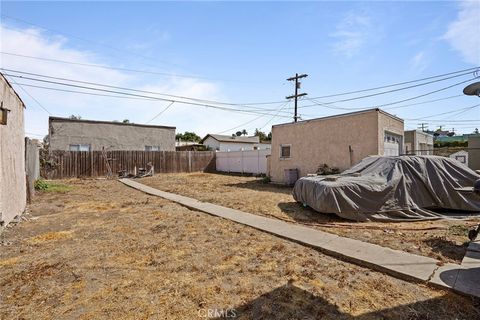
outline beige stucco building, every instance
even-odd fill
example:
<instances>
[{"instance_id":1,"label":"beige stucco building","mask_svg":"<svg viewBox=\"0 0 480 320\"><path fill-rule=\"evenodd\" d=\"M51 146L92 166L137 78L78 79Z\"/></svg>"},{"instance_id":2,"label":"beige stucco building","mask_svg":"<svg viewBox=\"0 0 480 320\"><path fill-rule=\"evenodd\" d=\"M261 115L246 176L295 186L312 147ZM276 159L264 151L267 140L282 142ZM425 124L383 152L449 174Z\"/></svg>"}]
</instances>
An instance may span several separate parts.
<instances>
[{"instance_id":1,"label":"beige stucco building","mask_svg":"<svg viewBox=\"0 0 480 320\"><path fill-rule=\"evenodd\" d=\"M25 106L23 102L5 78L0 73L0 161L0 225L6 225L16 216L20 215L25 211L26 205L26 177L25 173L24 112Z\"/></svg>"},{"instance_id":2,"label":"beige stucco building","mask_svg":"<svg viewBox=\"0 0 480 320\"><path fill-rule=\"evenodd\" d=\"M175 151L175 127L136 124L115 122L84 120L54 117L49 117L49 132L50 150L55 151L59 150L66 151L98 151L103 149L108 150L154 151Z\"/></svg>"},{"instance_id":3,"label":"beige stucco building","mask_svg":"<svg viewBox=\"0 0 480 320\"><path fill-rule=\"evenodd\" d=\"M285 169L297 169L299 177L316 172L319 166L326 164L331 167L336 167L342 170L347 169L369 155L397 155L402 154L404 126L403 120L379 109L368 110L285 124L276 125L272 127L272 150L269 162L269 174L273 183L285 183Z\"/></svg>"},{"instance_id":4,"label":"beige stucco building","mask_svg":"<svg viewBox=\"0 0 480 320\"><path fill-rule=\"evenodd\" d=\"M480 170L480 135L470 135L468 138L468 165L471 169L476 170Z\"/></svg>"},{"instance_id":5,"label":"beige stucco building","mask_svg":"<svg viewBox=\"0 0 480 320\"><path fill-rule=\"evenodd\" d=\"M404 144L405 154L412 155L433 155L433 150L434 146L433 135L423 131L419 130L410 130L404 132Z\"/></svg>"}]
</instances>

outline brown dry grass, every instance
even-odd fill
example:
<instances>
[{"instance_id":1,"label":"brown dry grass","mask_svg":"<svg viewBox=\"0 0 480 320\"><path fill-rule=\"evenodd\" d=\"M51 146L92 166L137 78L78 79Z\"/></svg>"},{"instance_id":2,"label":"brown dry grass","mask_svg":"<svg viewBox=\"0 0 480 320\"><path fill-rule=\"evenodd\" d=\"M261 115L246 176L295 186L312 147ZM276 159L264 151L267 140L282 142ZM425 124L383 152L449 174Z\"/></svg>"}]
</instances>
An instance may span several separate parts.
<instances>
[{"instance_id":1,"label":"brown dry grass","mask_svg":"<svg viewBox=\"0 0 480 320\"><path fill-rule=\"evenodd\" d=\"M133 190L116 181L72 180L66 183L75 187L65 193L41 193L30 208L33 219L19 224L0 235L0 243L10 243L0 247L0 319L205 319L208 310L223 310L233 308L238 319L476 319L480 314L472 300L449 292L403 281L326 256L314 250L229 221L184 208L174 203ZM41 241L33 244L27 239L50 238L43 235L59 235L64 231L72 232L66 237L53 237L55 241Z\"/></svg>"},{"instance_id":2,"label":"brown dry grass","mask_svg":"<svg viewBox=\"0 0 480 320\"><path fill-rule=\"evenodd\" d=\"M253 177L233 175L204 173L164 174L141 179L140 182L161 190L180 194L201 200L260 215L273 217L294 223L301 223L331 233L421 255L432 257L444 262L460 262L465 253L467 241L467 232L469 228L479 223L479 219L467 221L440 221L397 223L359 223L341 219L333 215L320 214L295 202L291 194L291 188L283 186L262 183L261 179Z\"/></svg>"}]
</instances>

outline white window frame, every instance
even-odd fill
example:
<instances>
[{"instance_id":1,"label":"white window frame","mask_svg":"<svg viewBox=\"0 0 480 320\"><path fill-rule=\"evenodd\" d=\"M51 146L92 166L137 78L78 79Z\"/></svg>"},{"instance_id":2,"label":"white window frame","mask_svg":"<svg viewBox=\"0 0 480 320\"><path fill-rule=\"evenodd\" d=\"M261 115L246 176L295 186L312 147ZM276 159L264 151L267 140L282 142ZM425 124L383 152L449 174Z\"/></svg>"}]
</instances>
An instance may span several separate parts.
<instances>
[{"instance_id":1,"label":"white window frame","mask_svg":"<svg viewBox=\"0 0 480 320\"><path fill-rule=\"evenodd\" d=\"M145 151L160 151L160 146L150 146L146 145L145 147Z\"/></svg>"},{"instance_id":2,"label":"white window frame","mask_svg":"<svg viewBox=\"0 0 480 320\"><path fill-rule=\"evenodd\" d=\"M69 147L69 151L80 151L87 152L91 151L91 145L89 144L70 144ZM76 149L77 150L72 150L72 147Z\"/></svg>"},{"instance_id":3,"label":"white window frame","mask_svg":"<svg viewBox=\"0 0 480 320\"><path fill-rule=\"evenodd\" d=\"M279 153L279 157L282 161L283 160L291 159L292 155L291 144L280 144ZM289 156L283 156L282 151L282 150L284 147L288 147L289 149Z\"/></svg>"}]
</instances>

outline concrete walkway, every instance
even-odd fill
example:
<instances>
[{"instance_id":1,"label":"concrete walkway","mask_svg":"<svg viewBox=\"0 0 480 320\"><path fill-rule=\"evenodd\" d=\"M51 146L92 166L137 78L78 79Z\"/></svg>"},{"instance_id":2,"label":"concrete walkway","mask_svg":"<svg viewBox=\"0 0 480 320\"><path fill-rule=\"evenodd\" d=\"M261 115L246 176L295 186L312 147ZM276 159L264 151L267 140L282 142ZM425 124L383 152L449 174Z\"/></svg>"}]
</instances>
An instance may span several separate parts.
<instances>
[{"instance_id":1,"label":"concrete walkway","mask_svg":"<svg viewBox=\"0 0 480 320\"><path fill-rule=\"evenodd\" d=\"M158 196L178 203L187 207L243 224L281 237L314 247L324 253L341 259L350 262L371 268L405 280L425 282L444 288L452 289L459 292L480 297L480 242L477 243L478 252L469 250L462 265L452 264L443 265L437 260L356 240L335 235L311 228L257 215L204 202L191 198L163 191L150 187L129 179L119 179L122 183L151 195Z\"/></svg>"}]
</instances>

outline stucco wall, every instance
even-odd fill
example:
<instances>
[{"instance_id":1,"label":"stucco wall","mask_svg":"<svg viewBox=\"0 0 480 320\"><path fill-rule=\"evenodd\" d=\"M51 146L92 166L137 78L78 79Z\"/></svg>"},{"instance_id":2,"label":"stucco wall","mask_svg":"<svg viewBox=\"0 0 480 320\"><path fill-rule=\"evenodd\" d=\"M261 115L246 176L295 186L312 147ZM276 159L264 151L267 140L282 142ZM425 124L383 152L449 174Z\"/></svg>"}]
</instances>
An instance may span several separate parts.
<instances>
[{"instance_id":1,"label":"stucco wall","mask_svg":"<svg viewBox=\"0 0 480 320\"><path fill-rule=\"evenodd\" d=\"M331 167L337 167L343 171L367 156L378 154L379 131L378 126L378 116L376 111L367 112L326 118L274 126L272 128L272 150L270 158L270 175L273 182L284 183L284 169L298 168L300 177L311 173L315 173L318 167L325 163ZM287 159L280 159L280 148L281 144L291 144L291 157Z\"/></svg>"},{"instance_id":2,"label":"stucco wall","mask_svg":"<svg viewBox=\"0 0 480 320\"><path fill-rule=\"evenodd\" d=\"M404 148L407 153L411 155L433 155L433 136L425 132L418 130L410 130L404 132Z\"/></svg>"},{"instance_id":3,"label":"stucco wall","mask_svg":"<svg viewBox=\"0 0 480 320\"><path fill-rule=\"evenodd\" d=\"M146 146L160 146L160 151L175 151L175 128L148 126L126 125L118 123L103 123L84 121L72 121L52 120L51 118L49 127L50 145L50 150L61 150L68 151L71 144L89 144L91 152L101 150L103 146L106 150L133 150L144 151Z\"/></svg>"},{"instance_id":4,"label":"stucco wall","mask_svg":"<svg viewBox=\"0 0 480 320\"><path fill-rule=\"evenodd\" d=\"M23 213L26 206L26 189L25 166L24 126L24 108L23 104L2 76L0 76L0 98L3 103L4 108L9 109L7 125L0 125L0 224L6 224L11 221L14 217Z\"/></svg>"},{"instance_id":5,"label":"stucco wall","mask_svg":"<svg viewBox=\"0 0 480 320\"><path fill-rule=\"evenodd\" d=\"M480 170L480 135L476 135L478 136L469 136L468 141L468 165L471 169L476 170Z\"/></svg>"},{"instance_id":6,"label":"stucco wall","mask_svg":"<svg viewBox=\"0 0 480 320\"><path fill-rule=\"evenodd\" d=\"M378 133L378 155L384 155L384 142L385 132L386 132L400 136L402 140L398 150L400 155L403 151L403 142L404 128L404 124L402 120L388 115L382 112L376 112L378 119L377 125Z\"/></svg>"}]
</instances>

